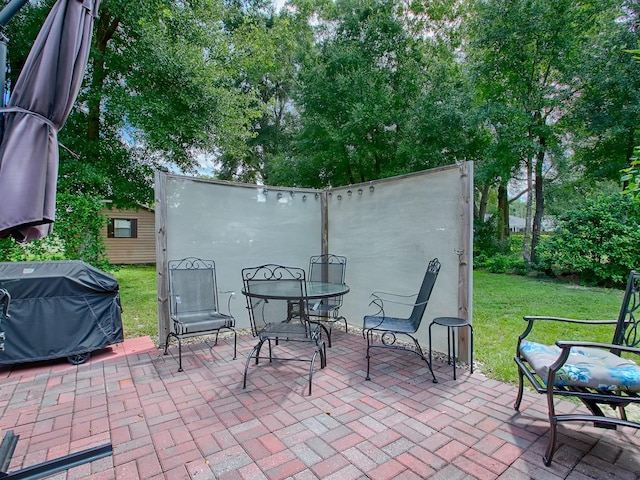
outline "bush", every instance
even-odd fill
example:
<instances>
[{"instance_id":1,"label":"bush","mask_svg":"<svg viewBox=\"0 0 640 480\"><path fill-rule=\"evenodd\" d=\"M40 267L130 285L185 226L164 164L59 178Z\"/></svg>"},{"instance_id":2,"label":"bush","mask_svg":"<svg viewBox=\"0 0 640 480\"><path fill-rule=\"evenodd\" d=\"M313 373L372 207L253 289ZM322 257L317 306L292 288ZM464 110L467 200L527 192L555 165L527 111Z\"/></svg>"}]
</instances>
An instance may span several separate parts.
<instances>
[{"instance_id":1,"label":"bush","mask_svg":"<svg viewBox=\"0 0 640 480\"><path fill-rule=\"evenodd\" d=\"M474 254L474 268L483 268L492 273L507 273L512 274L525 275L528 271L527 265L523 258L521 253L512 252L507 254L495 254L491 256L480 255L476 256Z\"/></svg>"},{"instance_id":2,"label":"bush","mask_svg":"<svg viewBox=\"0 0 640 480\"><path fill-rule=\"evenodd\" d=\"M628 196L620 194L601 195L593 199L588 199L583 206L567 212L559 221L557 230L545 241L540 244L537 250L538 266L548 274L556 276L569 275L578 275L581 284L596 285L623 286L630 270L640 268L640 251L637 247L640 243L640 204Z\"/></svg>"},{"instance_id":3,"label":"bush","mask_svg":"<svg viewBox=\"0 0 640 480\"><path fill-rule=\"evenodd\" d=\"M510 251L510 244L507 242L502 242L496 237L497 225L496 219L492 216L484 220L476 219L474 223L474 255L490 257L496 254L508 252Z\"/></svg>"},{"instance_id":4,"label":"bush","mask_svg":"<svg viewBox=\"0 0 640 480\"><path fill-rule=\"evenodd\" d=\"M99 214L104 205L99 198L90 197L83 195L72 195L63 193L58 195L56 209L56 220L53 233L41 239L24 244L20 244L11 238L0 239L0 261L38 261L61 260L82 260L98 268L105 269L110 267L105 255L105 249L101 234L101 230L107 219Z\"/></svg>"}]
</instances>

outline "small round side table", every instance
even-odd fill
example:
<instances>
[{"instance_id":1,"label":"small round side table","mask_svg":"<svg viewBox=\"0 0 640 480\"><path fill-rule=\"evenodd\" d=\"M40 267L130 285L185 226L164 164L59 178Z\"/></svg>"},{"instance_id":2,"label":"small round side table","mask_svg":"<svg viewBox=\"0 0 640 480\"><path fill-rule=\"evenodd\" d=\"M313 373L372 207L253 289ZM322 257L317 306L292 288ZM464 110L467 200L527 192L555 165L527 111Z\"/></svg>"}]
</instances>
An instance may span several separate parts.
<instances>
[{"instance_id":1,"label":"small round side table","mask_svg":"<svg viewBox=\"0 0 640 480\"><path fill-rule=\"evenodd\" d=\"M464 319L455 317L437 317L429 324L429 361L432 365L432 335L431 328L434 324L447 327L447 343L448 363L451 364L453 360L453 379L456 380L456 347L455 330L464 327L468 327L470 331L470 370L473 374L473 328L470 322Z\"/></svg>"}]
</instances>

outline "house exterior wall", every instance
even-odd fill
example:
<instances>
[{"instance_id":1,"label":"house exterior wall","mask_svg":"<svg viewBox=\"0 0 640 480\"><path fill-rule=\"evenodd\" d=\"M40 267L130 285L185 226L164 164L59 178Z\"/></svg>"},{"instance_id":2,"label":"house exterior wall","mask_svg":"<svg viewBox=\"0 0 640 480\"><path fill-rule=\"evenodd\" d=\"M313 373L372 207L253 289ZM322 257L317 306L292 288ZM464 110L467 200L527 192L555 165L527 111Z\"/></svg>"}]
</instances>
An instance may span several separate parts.
<instances>
[{"instance_id":1,"label":"house exterior wall","mask_svg":"<svg viewBox=\"0 0 640 480\"><path fill-rule=\"evenodd\" d=\"M100 212L111 219L126 219L137 220L137 238L111 238L108 236L107 227L105 226L102 233L106 249L106 254L110 263L115 265L122 264L153 264L156 262L155 241L155 215L153 210L142 208L137 210L133 209L122 210L116 209L105 209Z\"/></svg>"}]
</instances>

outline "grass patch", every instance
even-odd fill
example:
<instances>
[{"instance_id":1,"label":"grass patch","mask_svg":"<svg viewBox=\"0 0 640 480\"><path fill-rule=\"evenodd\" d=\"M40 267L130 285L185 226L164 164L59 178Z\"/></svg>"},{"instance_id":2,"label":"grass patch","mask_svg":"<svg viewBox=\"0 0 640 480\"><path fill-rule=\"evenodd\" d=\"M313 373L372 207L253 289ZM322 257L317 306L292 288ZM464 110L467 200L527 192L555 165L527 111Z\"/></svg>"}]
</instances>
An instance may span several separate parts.
<instances>
[{"instance_id":1,"label":"grass patch","mask_svg":"<svg viewBox=\"0 0 640 480\"><path fill-rule=\"evenodd\" d=\"M550 315L563 317L589 319L616 319L624 290L597 288L589 288L547 280L475 270L474 274L473 317L475 337L474 359L482 364L482 371L488 376L497 380L515 383L517 379L517 372L513 359L518 335L525 329L524 315ZM146 335L157 341L157 296L155 267L126 266L112 272L119 282L123 309L122 317L125 337L130 338ZM535 339L547 343L563 339L577 339L610 342L614 331L608 327L593 327L594 338L585 338L577 333L578 327L563 325L545 324Z\"/></svg>"},{"instance_id":2,"label":"grass patch","mask_svg":"<svg viewBox=\"0 0 640 480\"><path fill-rule=\"evenodd\" d=\"M155 266L124 266L110 273L117 279L119 283L121 302L123 308L122 317L124 334L125 338L133 338L143 336L149 336L156 342L158 333L157 320L157 302L156 271Z\"/></svg>"},{"instance_id":3,"label":"grass patch","mask_svg":"<svg viewBox=\"0 0 640 480\"><path fill-rule=\"evenodd\" d=\"M515 354L517 338L523 331L526 325L522 318L526 315L543 315L594 320L599 319L616 319L624 294L623 290L599 288L589 288L547 280L511 275L489 273L484 271L475 271L473 296L474 352L475 359L483 364L482 369L484 373L494 379L510 382L517 382L517 371L513 358ZM613 336L613 327L604 327L600 326L589 328L592 335L589 339L584 337L584 327L549 322L536 329L528 338L537 340L543 343L552 343L558 340L569 340L574 339L610 342Z\"/></svg>"}]
</instances>

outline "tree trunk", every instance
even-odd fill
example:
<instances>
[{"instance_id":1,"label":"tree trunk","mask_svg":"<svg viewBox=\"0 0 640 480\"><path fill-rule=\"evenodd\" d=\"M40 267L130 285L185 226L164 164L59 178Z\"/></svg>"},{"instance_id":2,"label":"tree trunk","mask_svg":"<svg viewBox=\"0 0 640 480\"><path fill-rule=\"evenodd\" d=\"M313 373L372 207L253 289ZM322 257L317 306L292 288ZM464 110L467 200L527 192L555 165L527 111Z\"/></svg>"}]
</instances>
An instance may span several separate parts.
<instances>
[{"instance_id":1,"label":"tree trunk","mask_svg":"<svg viewBox=\"0 0 640 480\"><path fill-rule=\"evenodd\" d=\"M531 256L532 218L532 208L533 200L532 196L533 188L533 166L532 168L533 158L529 153L526 165L527 173L526 172L527 182L527 196L526 203L525 228L523 242L524 249L523 250L523 256L527 266L531 264Z\"/></svg>"},{"instance_id":2,"label":"tree trunk","mask_svg":"<svg viewBox=\"0 0 640 480\"><path fill-rule=\"evenodd\" d=\"M507 246L507 242L509 238L510 231L509 230L509 207L507 187L503 182L501 182L498 189L498 218L497 235L503 249Z\"/></svg>"},{"instance_id":3,"label":"tree trunk","mask_svg":"<svg viewBox=\"0 0 640 480\"><path fill-rule=\"evenodd\" d=\"M546 138L541 136L539 139L539 143L540 147L536 155L535 166L535 213L533 221L532 238L531 250L532 256L531 260L534 265L537 263L536 249L539 243L540 239L542 224L542 220L544 213L543 184L543 166L546 148Z\"/></svg>"},{"instance_id":4,"label":"tree trunk","mask_svg":"<svg viewBox=\"0 0 640 480\"><path fill-rule=\"evenodd\" d=\"M487 181L482 187L480 194L479 205L473 210L476 210L475 217L478 221L483 222L485 221L486 211L488 200L490 188L491 184Z\"/></svg>"},{"instance_id":5,"label":"tree trunk","mask_svg":"<svg viewBox=\"0 0 640 480\"><path fill-rule=\"evenodd\" d=\"M99 139L100 133L101 102L103 88L107 73L105 67L105 54L108 43L111 39L120 23L119 19L108 14L107 8L102 8L96 31L96 45L97 53L91 58L92 66L91 93L88 102L89 111L88 114L87 136L89 140L95 140Z\"/></svg>"}]
</instances>

